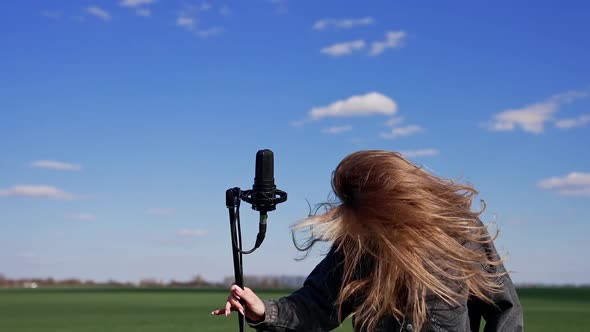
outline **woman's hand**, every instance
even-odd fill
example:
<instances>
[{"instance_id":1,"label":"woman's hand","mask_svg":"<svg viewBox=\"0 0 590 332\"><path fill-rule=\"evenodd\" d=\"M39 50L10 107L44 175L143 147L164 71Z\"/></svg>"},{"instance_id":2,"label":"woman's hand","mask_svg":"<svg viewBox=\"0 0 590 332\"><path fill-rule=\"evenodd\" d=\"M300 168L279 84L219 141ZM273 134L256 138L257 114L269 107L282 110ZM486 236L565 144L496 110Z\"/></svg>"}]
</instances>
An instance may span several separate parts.
<instances>
[{"instance_id":1,"label":"woman's hand","mask_svg":"<svg viewBox=\"0 0 590 332\"><path fill-rule=\"evenodd\" d=\"M230 294L224 308L213 311L212 314L217 315L225 314L225 316L229 316L232 311L238 311L248 319L253 322L263 321L265 314L265 306L261 299L250 289L246 287L243 289L236 285L232 285L230 289ZM239 302L243 299L244 306Z\"/></svg>"}]
</instances>

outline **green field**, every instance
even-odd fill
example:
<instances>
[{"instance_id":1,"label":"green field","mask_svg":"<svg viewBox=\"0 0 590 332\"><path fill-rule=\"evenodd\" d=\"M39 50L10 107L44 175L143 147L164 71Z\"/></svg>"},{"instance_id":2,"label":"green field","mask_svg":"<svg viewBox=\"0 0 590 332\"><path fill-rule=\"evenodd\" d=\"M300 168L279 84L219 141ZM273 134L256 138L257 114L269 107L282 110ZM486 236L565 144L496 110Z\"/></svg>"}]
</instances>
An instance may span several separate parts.
<instances>
[{"instance_id":1,"label":"green field","mask_svg":"<svg viewBox=\"0 0 590 332\"><path fill-rule=\"evenodd\" d=\"M232 331L237 331L237 319L234 314L231 318L211 316L210 312L224 303L227 295L223 290L153 289L0 289L0 332L96 332L100 331L121 332ZM525 310L525 326L527 331L590 331L590 288L529 288L519 290L521 301ZM266 292L259 295L265 298L278 298L286 292ZM352 331L349 322L337 331Z\"/></svg>"}]
</instances>

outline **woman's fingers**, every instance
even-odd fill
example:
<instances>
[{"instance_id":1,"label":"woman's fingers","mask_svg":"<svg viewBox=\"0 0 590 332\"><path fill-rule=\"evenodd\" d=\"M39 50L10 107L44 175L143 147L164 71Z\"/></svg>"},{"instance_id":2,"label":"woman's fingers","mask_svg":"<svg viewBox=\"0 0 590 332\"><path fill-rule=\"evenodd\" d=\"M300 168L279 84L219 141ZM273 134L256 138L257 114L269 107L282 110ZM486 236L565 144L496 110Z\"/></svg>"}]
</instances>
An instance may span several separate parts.
<instances>
[{"instance_id":1,"label":"woman's fingers","mask_svg":"<svg viewBox=\"0 0 590 332\"><path fill-rule=\"evenodd\" d=\"M248 288L243 289L236 285L232 285L230 289L230 295L229 295L224 308L213 311L212 314L217 315L224 315L229 316L232 311L238 311L252 321L259 321L264 319L265 312L265 308L264 304L252 290Z\"/></svg>"},{"instance_id":2,"label":"woman's fingers","mask_svg":"<svg viewBox=\"0 0 590 332\"><path fill-rule=\"evenodd\" d=\"M243 289L236 285L234 285L230 288L230 292L235 298L241 299L247 309L248 318L255 321L263 319L265 313L265 309L264 304L256 294L252 290L247 287Z\"/></svg>"},{"instance_id":3,"label":"woman's fingers","mask_svg":"<svg viewBox=\"0 0 590 332\"><path fill-rule=\"evenodd\" d=\"M238 311L243 315L244 315L244 309L242 305L236 297L232 295L231 294L228 298L228 302L231 304L231 308L232 308Z\"/></svg>"},{"instance_id":4,"label":"woman's fingers","mask_svg":"<svg viewBox=\"0 0 590 332\"><path fill-rule=\"evenodd\" d=\"M247 306L253 304L256 299L258 299L256 295L250 290L249 292L240 288L239 286L233 285L231 288L231 294L235 297L239 299L243 299Z\"/></svg>"},{"instance_id":5,"label":"woman's fingers","mask_svg":"<svg viewBox=\"0 0 590 332\"><path fill-rule=\"evenodd\" d=\"M218 309L216 310L215 310L211 313L214 315L221 315L225 313L225 309Z\"/></svg>"},{"instance_id":6,"label":"woman's fingers","mask_svg":"<svg viewBox=\"0 0 590 332\"><path fill-rule=\"evenodd\" d=\"M243 316L244 314L244 309L242 305L239 301L239 297L236 297L230 294L224 308L215 310L211 313L214 315L222 315L229 316L232 310L233 311L239 311Z\"/></svg>"}]
</instances>

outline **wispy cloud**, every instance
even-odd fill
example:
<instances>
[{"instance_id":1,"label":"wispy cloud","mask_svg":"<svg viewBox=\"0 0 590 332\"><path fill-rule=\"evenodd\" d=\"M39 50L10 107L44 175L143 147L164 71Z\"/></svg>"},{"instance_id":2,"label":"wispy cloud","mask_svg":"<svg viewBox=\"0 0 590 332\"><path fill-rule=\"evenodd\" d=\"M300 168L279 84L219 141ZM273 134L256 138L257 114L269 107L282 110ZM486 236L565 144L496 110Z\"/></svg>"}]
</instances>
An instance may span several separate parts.
<instances>
[{"instance_id":1,"label":"wispy cloud","mask_svg":"<svg viewBox=\"0 0 590 332\"><path fill-rule=\"evenodd\" d=\"M86 8L86 11L90 14L106 22L110 21L111 19L111 15L105 10L97 6L91 6Z\"/></svg>"},{"instance_id":2,"label":"wispy cloud","mask_svg":"<svg viewBox=\"0 0 590 332\"><path fill-rule=\"evenodd\" d=\"M439 150L430 148L430 149L407 150L398 151L403 155L403 156L408 158L419 157L428 157L435 156L439 154Z\"/></svg>"},{"instance_id":3,"label":"wispy cloud","mask_svg":"<svg viewBox=\"0 0 590 332\"><path fill-rule=\"evenodd\" d=\"M178 231L177 234L181 236L192 237L202 237L208 235L209 233L208 231L200 229L182 229Z\"/></svg>"},{"instance_id":4,"label":"wispy cloud","mask_svg":"<svg viewBox=\"0 0 590 332\"><path fill-rule=\"evenodd\" d=\"M386 127L387 126L390 127L394 127L400 124L404 121L404 118L402 117L393 117L389 119L385 122Z\"/></svg>"},{"instance_id":5,"label":"wispy cloud","mask_svg":"<svg viewBox=\"0 0 590 332\"><path fill-rule=\"evenodd\" d=\"M375 24L375 20L371 17L362 17L364 18L350 19L335 19L327 18L319 20L313 25L313 29L318 30L323 30L327 28L340 29L349 29L358 26L363 26Z\"/></svg>"},{"instance_id":6,"label":"wispy cloud","mask_svg":"<svg viewBox=\"0 0 590 332\"><path fill-rule=\"evenodd\" d=\"M16 185L12 187L7 189L0 189L0 196L32 197L33 198L46 198L58 200L71 200L77 198L77 196L73 194L60 189L55 187L44 185Z\"/></svg>"},{"instance_id":7,"label":"wispy cloud","mask_svg":"<svg viewBox=\"0 0 590 332\"><path fill-rule=\"evenodd\" d=\"M149 5L154 3L156 1L152 0L122 0L118 3L123 7L129 7L133 8L145 5Z\"/></svg>"},{"instance_id":8,"label":"wispy cloud","mask_svg":"<svg viewBox=\"0 0 590 332\"><path fill-rule=\"evenodd\" d=\"M207 2L203 2L199 7L200 11L209 11L212 7L212 5L211 4Z\"/></svg>"},{"instance_id":9,"label":"wispy cloud","mask_svg":"<svg viewBox=\"0 0 590 332\"><path fill-rule=\"evenodd\" d=\"M426 130L422 127L414 124L410 125L400 126L404 121L404 117L392 117L385 122L385 126L392 128L387 132L381 132L380 137L384 139L395 139L401 137L413 135L422 132ZM413 156L424 156L435 151L434 149L426 149L420 150L406 151L406 155Z\"/></svg>"},{"instance_id":10,"label":"wispy cloud","mask_svg":"<svg viewBox=\"0 0 590 332\"><path fill-rule=\"evenodd\" d=\"M223 31L224 30L220 27L210 27L212 28L198 30L196 31L195 32L196 35L202 38L206 38L218 35L222 33Z\"/></svg>"},{"instance_id":11,"label":"wispy cloud","mask_svg":"<svg viewBox=\"0 0 590 332\"><path fill-rule=\"evenodd\" d=\"M336 126L322 129L322 132L328 134L338 134L350 131L352 130L352 126L350 125L347 125L343 126Z\"/></svg>"},{"instance_id":12,"label":"wispy cloud","mask_svg":"<svg viewBox=\"0 0 590 332\"><path fill-rule=\"evenodd\" d=\"M590 196L590 173L576 172L572 172L567 175L560 177L553 177L542 180L538 182L538 187L545 190L550 190L556 192L560 195L569 196Z\"/></svg>"},{"instance_id":13,"label":"wispy cloud","mask_svg":"<svg viewBox=\"0 0 590 332\"><path fill-rule=\"evenodd\" d=\"M391 115L397 112L397 105L395 101L389 97L377 92L372 92L365 94L352 96L346 99L334 102L326 106L316 107L312 108L309 113L309 118L312 120L317 120L322 118L331 117L369 116L378 114L383 115Z\"/></svg>"},{"instance_id":14,"label":"wispy cloud","mask_svg":"<svg viewBox=\"0 0 590 332\"><path fill-rule=\"evenodd\" d=\"M152 13L151 9L145 7L154 4L156 0L121 0L119 3L120 6L130 8L135 10L136 15L144 17L150 17Z\"/></svg>"},{"instance_id":15,"label":"wispy cloud","mask_svg":"<svg viewBox=\"0 0 590 332\"><path fill-rule=\"evenodd\" d=\"M567 92L555 95L544 101L528 105L524 107L515 109L509 109L498 113L493 116L493 119L483 126L493 131L513 131L519 127L524 131L529 133L538 134L543 133L547 122L554 121L554 116L563 105L570 103L578 99L586 97L588 94L587 92L571 90ZM562 129L572 125L571 121L561 122ZM573 123L578 124L575 120Z\"/></svg>"},{"instance_id":16,"label":"wispy cloud","mask_svg":"<svg viewBox=\"0 0 590 332\"><path fill-rule=\"evenodd\" d=\"M401 46L406 36L406 31L387 31L385 39L386 40L373 42L371 46L371 50L369 54L370 55L374 56L382 54L386 49L391 48L396 48Z\"/></svg>"},{"instance_id":17,"label":"wispy cloud","mask_svg":"<svg viewBox=\"0 0 590 332\"><path fill-rule=\"evenodd\" d=\"M208 2L203 2L199 5L184 5L182 10L180 11L176 20L176 25L188 31L192 34L203 39L222 34L224 30L223 28L218 26L204 27L200 24L200 19L201 15L206 15L205 12L212 12L213 6ZM227 6L223 6L221 12L229 13L229 10Z\"/></svg>"},{"instance_id":18,"label":"wispy cloud","mask_svg":"<svg viewBox=\"0 0 590 332\"><path fill-rule=\"evenodd\" d=\"M395 139L399 137L403 137L408 136L419 133L425 131L423 130L425 129L418 125L407 125L409 126L399 127L393 128L390 132L386 133L381 133L380 136L385 139Z\"/></svg>"},{"instance_id":19,"label":"wispy cloud","mask_svg":"<svg viewBox=\"0 0 590 332\"><path fill-rule=\"evenodd\" d=\"M288 0L269 0L270 3L275 7L275 11L280 14L284 14L288 12L287 1Z\"/></svg>"},{"instance_id":20,"label":"wispy cloud","mask_svg":"<svg viewBox=\"0 0 590 332\"><path fill-rule=\"evenodd\" d=\"M41 15L50 19L56 20L60 20L63 16L63 13L60 11L45 10L41 12Z\"/></svg>"},{"instance_id":21,"label":"wispy cloud","mask_svg":"<svg viewBox=\"0 0 590 332\"><path fill-rule=\"evenodd\" d=\"M361 50L365 48L366 44L364 40L355 40L352 41L334 44L330 46L325 47L320 50L321 53L336 57L353 54L351 53Z\"/></svg>"},{"instance_id":22,"label":"wispy cloud","mask_svg":"<svg viewBox=\"0 0 590 332\"><path fill-rule=\"evenodd\" d=\"M176 210L171 208L149 208L147 212L152 215L157 216L171 216L176 214Z\"/></svg>"},{"instance_id":23,"label":"wispy cloud","mask_svg":"<svg viewBox=\"0 0 590 332\"><path fill-rule=\"evenodd\" d=\"M96 220L96 215L88 213L74 213L70 214L67 214L65 215L66 219L70 220L81 221L92 221Z\"/></svg>"},{"instance_id":24,"label":"wispy cloud","mask_svg":"<svg viewBox=\"0 0 590 332\"><path fill-rule=\"evenodd\" d=\"M57 161L53 160L38 160L40 161L35 161L30 164L30 167L37 168L42 168L55 170L72 171L79 171L82 169L81 165L64 162Z\"/></svg>"},{"instance_id":25,"label":"wispy cloud","mask_svg":"<svg viewBox=\"0 0 590 332\"><path fill-rule=\"evenodd\" d=\"M557 120L555 123L555 126L561 129L569 129L577 127L581 127L587 125L590 121L590 115L582 115L576 118L569 118Z\"/></svg>"},{"instance_id":26,"label":"wispy cloud","mask_svg":"<svg viewBox=\"0 0 590 332\"><path fill-rule=\"evenodd\" d=\"M151 10L147 8L140 8L136 10L136 14L139 16L146 17L150 17L151 15Z\"/></svg>"},{"instance_id":27,"label":"wispy cloud","mask_svg":"<svg viewBox=\"0 0 590 332\"><path fill-rule=\"evenodd\" d=\"M196 24L196 19L192 17L182 15L178 17L176 21L176 25L184 28L190 31L191 30L193 30Z\"/></svg>"}]
</instances>

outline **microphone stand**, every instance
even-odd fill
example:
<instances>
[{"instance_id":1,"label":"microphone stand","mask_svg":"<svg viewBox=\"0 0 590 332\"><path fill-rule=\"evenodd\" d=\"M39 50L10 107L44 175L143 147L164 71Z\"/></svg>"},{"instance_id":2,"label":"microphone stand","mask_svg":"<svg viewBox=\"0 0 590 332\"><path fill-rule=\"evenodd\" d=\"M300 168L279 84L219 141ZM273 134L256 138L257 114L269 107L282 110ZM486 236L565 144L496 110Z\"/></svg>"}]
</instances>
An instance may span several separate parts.
<instances>
[{"instance_id":1,"label":"microphone stand","mask_svg":"<svg viewBox=\"0 0 590 332\"><path fill-rule=\"evenodd\" d=\"M243 270L243 254L250 254L260 247L265 237L267 225L267 212L274 210L277 204L287 201L287 193L277 189L274 184L273 171L273 155L271 150L260 150L257 154L257 176L263 179L267 177L271 178L272 182L270 186L260 188L255 177L254 189L243 191L237 187L231 188L226 191L226 207L228 208L230 225L235 284L241 288L244 289ZM246 252L242 248L242 241L239 209L241 200L251 204L253 209L260 212L259 230L254 247ZM239 331L244 332L246 322L244 315L238 312ZM271 169L268 174L264 174L264 167L267 166ZM244 306L244 301L240 299L240 303Z\"/></svg>"},{"instance_id":2,"label":"microphone stand","mask_svg":"<svg viewBox=\"0 0 590 332\"><path fill-rule=\"evenodd\" d=\"M240 188L236 188L227 189L226 194L226 205L229 212L229 216L231 237L233 261L235 282L239 287L243 289L243 276L242 251L241 226L239 222ZM245 322L245 316L238 312L239 330L240 332L244 332ZM244 304L242 299L240 303Z\"/></svg>"}]
</instances>

